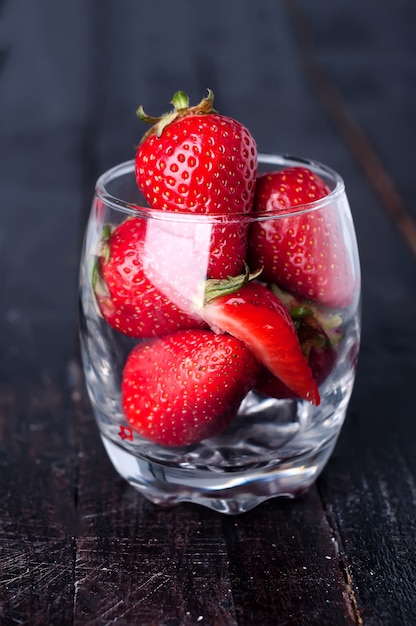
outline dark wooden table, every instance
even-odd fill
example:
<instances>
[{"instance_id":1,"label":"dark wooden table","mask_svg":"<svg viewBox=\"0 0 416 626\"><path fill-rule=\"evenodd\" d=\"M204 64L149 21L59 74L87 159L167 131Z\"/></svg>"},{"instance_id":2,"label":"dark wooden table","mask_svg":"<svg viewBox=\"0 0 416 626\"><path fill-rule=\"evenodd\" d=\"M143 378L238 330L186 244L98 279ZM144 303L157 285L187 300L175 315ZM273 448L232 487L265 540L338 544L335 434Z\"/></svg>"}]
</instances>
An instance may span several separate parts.
<instances>
[{"instance_id":1,"label":"dark wooden table","mask_svg":"<svg viewBox=\"0 0 416 626\"><path fill-rule=\"evenodd\" d=\"M191 625L328 625L403 626L416 624L416 191L415 158L416 122L416 5L414 0L361 1L291 0L188 1L80 0L67 2L0 1L0 284L0 624L5 625L129 624L174 626ZM131 156L143 129L134 114L140 102L151 112L163 113L174 91L184 89L196 103L209 86L215 91L217 109L242 120L252 131L262 152L283 151L319 159L340 172L345 179L359 240L363 275L363 340L357 380L347 419L335 453L315 487L298 501L273 500L240 517L227 517L189 504L163 511L147 502L117 477L102 447L83 385L77 335L77 266L81 238L97 174Z\"/></svg>"}]
</instances>

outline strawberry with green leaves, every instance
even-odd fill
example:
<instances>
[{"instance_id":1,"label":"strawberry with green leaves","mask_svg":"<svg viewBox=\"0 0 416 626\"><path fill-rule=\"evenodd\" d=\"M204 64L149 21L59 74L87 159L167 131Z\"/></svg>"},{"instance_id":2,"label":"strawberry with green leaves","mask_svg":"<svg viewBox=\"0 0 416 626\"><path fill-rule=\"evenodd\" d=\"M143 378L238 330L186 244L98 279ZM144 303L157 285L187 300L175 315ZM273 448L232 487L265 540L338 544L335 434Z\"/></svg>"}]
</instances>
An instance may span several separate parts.
<instances>
[{"instance_id":1,"label":"strawberry with green leaves","mask_svg":"<svg viewBox=\"0 0 416 626\"><path fill-rule=\"evenodd\" d=\"M137 112L138 118L153 125L145 134L137 148L135 160L135 173L138 186L152 208L159 210L221 216L222 222L212 226L209 262L206 275L212 278L224 278L229 275L235 275L241 271L245 257L247 238L247 227L242 221L233 219L233 216L250 212L252 208L257 170L257 151L255 142L249 131L239 122L229 117L221 115L213 110L213 94L209 89L207 97L194 107L190 107L188 97L179 90L172 99L173 108L170 112L158 118L147 116L140 106Z\"/></svg>"},{"instance_id":2,"label":"strawberry with green leaves","mask_svg":"<svg viewBox=\"0 0 416 626\"><path fill-rule=\"evenodd\" d=\"M342 327L343 320L339 313L322 312L319 308L300 301L274 286L273 290L288 310L295 327L302 351L309 365L317 385L321 386L329 376L336 365L338 354L338 348L343 338L344 334ZM267 368L263 367L259 375L256 385L256 390L268 396L280 399L296 399L300 396L282 382L279 378L272 374Z\"/></svg>"},{"instance_id":3,"label":"strawberry with green leaves","mask_svg":"<svg viewBox=\"0 0 416 626\"><path fill-rule=\"evenodd\" d=\"M136 338L152 337L169 333L179 329L204 327L204 323L197 313L190 310L189 295L163 289L162 279L157 280L157 276L163 274L163 270L159 266L154 253L160 249L160 232L153 232L153 236L149 235L150 222L141 218L129 218L113 229L107 226L104 230L93 279L93 286L97 303L105 321L121 333ZM197 278L192 273L195 268L191 263L186 273L179 277L190 291ZM168 258L178 258L177 250L168 251L164 248L163 252ZM176 295L176 303L171 299Z\"/></svg>"},{"instance_id":4,"label":"strawberry with green leaves","mask_svg":"<svg viewBox=\"0 0 416 626\"><path fill-rule=\"evenodd\" d=\"M317 406L320 402L319 391L298 339L296 328L285 306L280 299L262 284L254 282L245 282L252 277L246 275L225 281L214 281L206 287L206 301L201 314L214 331L228 333L244 343L266 370L285 384L293 393ZM241 286L237 284L242 277Z\"/></svg>"},{"instance_id":5,"label":"strawberry with green leaves","mask_svg":"<svg viewBox=\"0 0 416 626\"><path fill-rule=\"evenodd\" d=\"M122 407L128 423L135 431L148 440L164 446L187 446L217 434L226 427L235 415L242 400L255 383L259 366L253 355L240 341L229 335L217 335L208 330L183 330L164 337L141 342L131 352L124 367L122 382Z\"/></svg>"},{"instance_id":6,"label":"strawberry with green leaves","mask_svg":"<svg viewBox=\"0 0 416 626\"><path fill-rule=\"evenodd\" d=\"M272 221L268 220L255 222L250 235L249 263L254 267L263 266L263 279L303 298L334 308L342 308L350 305L354 297L355 285L351 262L343 239L341 226L330 202L324 203L315 210L307 211L311 203L325 198L331 192L324 181L310 169L302 167L290 167L263 175L257 179L254 211L283 213L290 209L290 214Z\"/></svg>"}]
</instances>

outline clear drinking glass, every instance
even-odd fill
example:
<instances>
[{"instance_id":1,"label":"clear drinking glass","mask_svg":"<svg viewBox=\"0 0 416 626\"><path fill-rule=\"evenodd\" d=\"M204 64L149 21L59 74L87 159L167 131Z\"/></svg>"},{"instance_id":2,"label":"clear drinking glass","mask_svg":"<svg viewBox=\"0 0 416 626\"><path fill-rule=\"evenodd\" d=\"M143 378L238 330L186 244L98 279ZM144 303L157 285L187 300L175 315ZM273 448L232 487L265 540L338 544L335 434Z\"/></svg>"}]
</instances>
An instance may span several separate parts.
<instances>
[{"instance_id":1,"label":"clear drinking glass","mask_svg":"<svg viewBox=\"0 0 416 626\"><path fill-rule=\"evenodd\" d=\"M247 511L264 501L278 496L295 497L304 493L316 480L332 453L345 417L354 381L360 341L360 272L355 232L343 181L337 173L319 163L293 157L261 154L259 158L259 174L291 166L306 167L317 173L330 188L330 194L321 200L286 210L283 215L272 212L246 215L210 216L157 211L148 208L136 185L133 161L124 163L106 172L99 178L86 231L80 269L80 332L85 380L92 407L105 448L117 472L148 499L160 505L169 505L187 501L200 504L224 513L235 514ZM316 406L290 392L268 395L267 375L261 384L253 383L239 405L216 432L186 445L166 445L155 442L139 434L123 413L121 393L124 366L131 351L139 344L161 339L175 332L165 320L164 306L173 306L182 317L184 329L205 327L195 310L203 297L212 233L227 240L237 232L246 234L249 241L262 230L266 233L278 223L297 232L301 220L313 214L314 225L319 215L324 218L327 229L325 246L333 249L332 263L336 263L336 249L343 246L340 271L347 271L350 288L348 298L322 303L290 293L290 285L264 283L262 273L253 281L263 283L283 301L306 336L329 339L330 348L315 349L315 373L319 386L320 404ZM161 294L154 308L132 308L132 318L143 330L152 325L151 336L129 336L117 330L116 312L107 310L106 305L113 306L99 280L99 261L106 256L105 241L118 225L133 218L143 230L142 252L146 257L146 285ZM327 252L310 229L303 227L305 237L300 236L293 254L315 260ZM154 389L154 403L162 401Z\"/></svg>"}]
</instances>

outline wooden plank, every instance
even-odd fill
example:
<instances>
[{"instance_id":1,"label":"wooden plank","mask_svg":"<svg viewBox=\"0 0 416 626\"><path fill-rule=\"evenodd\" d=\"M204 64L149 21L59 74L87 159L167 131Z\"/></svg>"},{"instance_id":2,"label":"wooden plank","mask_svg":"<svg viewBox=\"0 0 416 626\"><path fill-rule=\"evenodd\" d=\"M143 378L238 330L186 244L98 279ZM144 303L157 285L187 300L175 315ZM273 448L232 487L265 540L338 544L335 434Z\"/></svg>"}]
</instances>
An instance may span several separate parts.
<instances>
[{"instance_id":1,"label":"wooden plank","mask_svg":"<svg viewBox=\"0 0 416 626\"><path fill-rule=\"evenodd\" d=\"M0 500L0 622L6 624L71 624L73 603L73 577L74 547L72 535L77 531L74 504L74 491L75 483L70 412L63 399L61 390L64 386L61 376L44 370L39 371L25 355L12 369L13 382L5 381L0 387L0 441L1 463ZM39 337L43 336L38 325L32 329ZM28 371L18 376L19 365Z\"/></svg>"},{"instance_id":2,"label":"wooden plank","mask_svg":"<svg viewBox=\"0 0 416 626\"><path fill-rule=\"evenodd\" d=\"M403 450L403 446L395 444L381 453L375 449L380 441L377 437L371 446L367 438L363 446L356 445L356 440L352 441L354 455L365 457L356 466L349 469L333 467L337 477L330 485L324 479L321 483L322 494L328 505L328 514L340 546L347 554L346 563L360 614L365 624L394 624L413 625L415 617L414 599L416 595L416 551L414 546L416 493L415 488L415 467L411 465Z\"/></svg>"},{"instance_id":3,"label":"wooden plank","mask_svg":"<svg viewBox=\"0 0 416 626\"><path fill-rule=\"evenodd\" d=\"M271 626L275 624L311 625L318 624L357 624L359 620L353 595L346 582L344 575L345 557L334 536L327 520L316 488L312 488L308 494L295 501L279 500L264 504L255 511L234 520L224 519L224 532L227 539L230 561L231 579L239 626L247 626L257 623Z\"/></svg>"},{"instance_id":4,"label":"wooden plank","mask_svg":"<svg viewBox=\"0 0 416 626\"><path fill-rule=\"evenodd\" d=\"M71 624L73 607L73 544L68 538L39 538L27 532L27 528L22 532L22 519L14 536L7 537L0 535L1 568L0 575L0 623L5 624L29 624L33 626L47 624Z\"/></svg>"},{"instance_id":5,"label":"wooden plank","mask_svg":"<svg viewBox=\"0 0 416 626\"><path fill-rule=\"evenodd\" d=\"M145 526L134 538L119 538L99 537L79 539L77 543L77 559L75 593L75 621L80 624L103 624L118 620L125 624L138 624L149 625L166 623L179 624L213 623L221 625L237 624L234 614L232 592L227 573L226 562L226 552L218 545L217 524L196 524L183 510L181 514L181 524L170 515L166 516L164 524L147 514ZM135 513L140 515L140 506Z\"/></svg>"},{"instance_id":6,"label":"wooden plank","mask_svg":"<svg viewBox=\"0 0 416 626\"><path fill-rule=\"evenodd\" d=\"M319 484L320 490L335 537L346 554L346 574L357 603L359 614L365 624L414 624L414 599L416 591L414 538L416 510L415 423L416 403L408 382L416 376L414 360L414 336L416 268L411 253L415 253L414 221L407 191L412 182L406 162L409 150L406 146L416 124L405 116L407 128L403 128L402 101L389 99L393 87L373 104L370 116L362 106L361 93L345 80L346 75L352 76L358 60L353 54L347 57L348 43L352 52L353 38L361 32L361 49L371 40L371 55L360 54L359 65L360 79L381 95L387 67L381 68L382 59L387 59L380 27L382 21L393 25L398 16L395 7L376 7L371 20L345 11L345 7L330 7L323 25L319 4L291 2L297 8L294 17L301 29L303 54L308 55L305 67L312 85L380 200L354 189L360 208L355 212L359 238L368 245L362 247L364 316L363 339L358 377L347 421L340 439L339 454L334 457ZM394 29L388 33L391 38L401 38L402 63L407 64L409 51L416 46L405 26L400 32ZM391 137L389 124L384 124L388 109L398 135ZM406 75L398 70L393 80L397 90ZM382 213L384 208L397 227L397 233L391 228ZM401 6L402 13L412 11L409 2ZM396 166L388 158L396 149ZM407 107L413 101L411 93L407 93ZM337 47L337 33L344 36ZM400 138L404 149L397 153ZM347 19L348 27L343 26L342 15ZM408 81L401 86L407 92Z\"/></svg>"}]
</instances>

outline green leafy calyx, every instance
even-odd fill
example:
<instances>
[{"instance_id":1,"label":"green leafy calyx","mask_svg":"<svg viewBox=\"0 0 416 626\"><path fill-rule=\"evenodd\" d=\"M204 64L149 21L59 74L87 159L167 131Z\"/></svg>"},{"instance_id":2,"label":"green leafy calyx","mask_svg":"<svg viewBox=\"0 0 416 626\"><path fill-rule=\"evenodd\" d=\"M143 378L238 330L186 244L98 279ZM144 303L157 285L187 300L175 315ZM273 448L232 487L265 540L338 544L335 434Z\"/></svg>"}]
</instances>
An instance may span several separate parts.
<instances>
[{"instance_id":1,"label":"green leafy calyx","mask_svg":"<svg viewBox=\"0 0 416 626\"><path fill-rule=\"evenodd\" d=\"M173 109L159 117L154 117L146 114L141 104L136 112L138 118L144 122L152 125L152 128L147 131L142 138L142 143L150 134L156 134L157 138L161 136L165 128L175 121L183 117L191 115L201 115L216 112L213 108L214 94L209 88L208 93L206 97L201 100L196 106L190 107L188 96L182 91L177 91L174 95L171 101Z\"/></svg>"},{"instance_id":2,"label":"green leafy calyx","mask_svg":"<svg viewBox=\"0 0 416 626\"><path fill-rule=\"evenodd\" d=\"M223 279L208 279L205 283L205 294L204 299L205 305L220 296L229 295L237 291L247 283L257 278L261 274L263 267L255 272L251 273L247 264L244 262L244 273L240 274L240 275Z\"/></svg>"}]
</instances>

